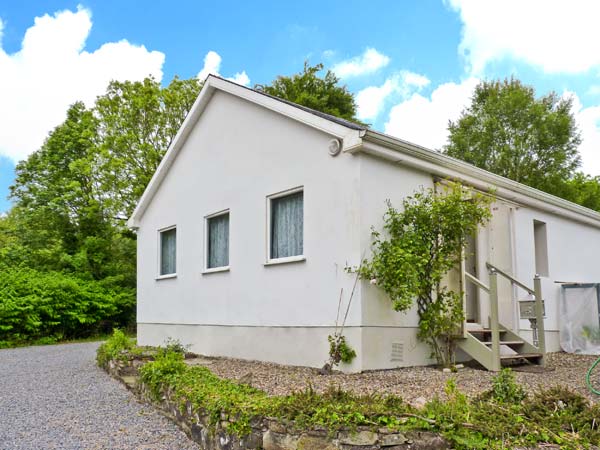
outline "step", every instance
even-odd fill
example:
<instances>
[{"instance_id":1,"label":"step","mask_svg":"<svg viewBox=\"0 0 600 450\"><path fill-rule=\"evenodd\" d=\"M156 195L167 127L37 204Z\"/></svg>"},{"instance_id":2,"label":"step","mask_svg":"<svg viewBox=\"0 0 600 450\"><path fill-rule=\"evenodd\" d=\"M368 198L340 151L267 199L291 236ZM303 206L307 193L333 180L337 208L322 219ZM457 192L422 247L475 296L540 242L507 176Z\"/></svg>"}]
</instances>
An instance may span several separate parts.
<instances>
[{"instance_id":1,"label":"step","mask_svg":"<svg viewBox=\"0 0 600 450\"><path fill-rule=\"evenodd\" d=\"M492 330L487 328L482 328L480 329L471 329L467 330L469 333L474 334L491 334L492 332ZM507 331L504 329L499 329L499 333L503 333Z\"/></svg>"},{"instance_id":2,"label":"step","mask_svg":"<svg viewBox=\"0 0 600 450\"><path fill-rule=\"evenodd\" d=\"M502 360L521 359L531 359L544 357L542 353L522 353L522 354L500 355L500 359Z\"/></svg>"},{"instance_id":3,"label":"step","mask_svg":"<svg viewBox=\"0 0 600 450\"><path fill-rule=\"evenodd\" d=\"M507 346L514 345L521 345L525 343L524 341L520 340L516 341L500 341L499 344L502 345L509 345ZM485 345L492 345L492 342L490 341L480 341Z\"/></svg>"}]
</instances>

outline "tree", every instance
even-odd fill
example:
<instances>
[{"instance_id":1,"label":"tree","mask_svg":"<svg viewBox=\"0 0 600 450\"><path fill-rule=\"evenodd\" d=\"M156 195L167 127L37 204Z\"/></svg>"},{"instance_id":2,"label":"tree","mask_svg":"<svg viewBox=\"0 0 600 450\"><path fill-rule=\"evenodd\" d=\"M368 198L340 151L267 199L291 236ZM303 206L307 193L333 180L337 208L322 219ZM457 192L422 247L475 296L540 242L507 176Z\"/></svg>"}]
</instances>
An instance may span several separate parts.
<instances>
[{"instance_id":1,"label":"tree","mask_svg":"<svg viewBox=\"0 0 600 450\"><path fill-rule=\"evenodd\" d=\"M562 197L586 207L600 212L600 176L591 176L578 172L566 183Z\"/></svg>"},{"instance_id":2,"label":"tree","mask_svg":"<svg viewBox=\"0 0 600 450\"><path fill-rule=\"evenodd\" d=\"M328 70L323 78L318 75L323 69L323 64L311 66L305 60L303 71L291 76L279 76L269 85L256 85L255 88L267 94L302 105L315 110L361 124L356 117L357 107L353 96L346 86L339 86L339 80L333 72Z\"/></svg>"},{"instance_id":3,"label":"tree","mask_svg":"<svg viewBox=\"0 0 600 450\"><path fill-rule=\"evenodd\" d=\"M491 216L490 207L491 198L469 190L457 183L453 183L442 192L436 193L433 189L423 190L403 200L403 211L396 210L389 201L387 210L384 216L384 233L373 230L373 253L370 260L365 260L359 269L360 278L369 280L387 293L395 311L406 311L412 307L415 300L419 317L419 338L430 345L438 363L449 367L454 361L455 328L464 318L461 293L450 289L443 283L447 274L458 266L464 256L464 251L468 237L475 233L478 227L488 221Z\"/></svg>"},{"instance_id":4,"label":"tree","mask_svg":"<svg viewBox=\"0 0 600 450\"><path fill-rule=\"evenodd\" d=\"M571 179L580 163L580 159L577 148L581 140L571 109L572 99L560 98L554 91L540 98L536 98L534 88L522 84L519 80L512 78L504 81L483 81L476 87L471 104L456 122L449 122L449 144L443 149L447 155L461 159L491 172L555 195L563 195L566 181Z\"/></svg>"},{"instance_id":5,"label":"tree","mask_svg":"<svg viewBox=\"0 0 600 450\"><path fill-rule=\"evenodd\" d=\"M111 82L105 95L98 98L93 112L99 124L99 153L94 163L101 189L105 195L107 206L114 217L128 218L132 212L201 90L201 84L197 79L181 80L176 78L165 88L152 78L147 78L140 82Z\"/></svg>"}]
</instances>

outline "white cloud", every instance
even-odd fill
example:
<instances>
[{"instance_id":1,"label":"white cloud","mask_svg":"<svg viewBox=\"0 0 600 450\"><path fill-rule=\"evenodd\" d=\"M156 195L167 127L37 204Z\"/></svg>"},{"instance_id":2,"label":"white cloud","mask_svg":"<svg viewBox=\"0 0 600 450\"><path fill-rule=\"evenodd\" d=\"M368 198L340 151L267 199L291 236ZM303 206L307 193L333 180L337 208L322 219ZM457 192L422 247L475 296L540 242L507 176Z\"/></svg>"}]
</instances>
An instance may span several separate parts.
<instances>
[{"instance_id":1,"label":"white cloud","mask_svg":"<svg viewBox=\"0 0 600 450\"><path fill-rule=\"evenodd\" d=\"M216 52L211 50L205 55L204 60L204 65L200 72L198 73L197 78L201 80L205 80L207 76L211 74L219 76L219 72L222 60L221 56Z\"/></svg>"},{"instance_id":2,"label":"white cloud","mask_svg":"<svg viewBox=\"0 0 600 450\"><path fill-rule=\"evenodd\" d=\"M220 77L221 76L219 72L221 67L222 57L216 52L211 50L205 55L203 67L196 77L203 82L208 75L212 74ZM250 84L250 79L245 71L236 73L233 77L227 77L226 79L242 85L247 86Z\"/></svg>"},{"instance_id":3,"label":"white cloud","mask_svg":"<svg viewBox=\"0 0 600 450\"><path fill-rule=\"evenodd\" d=\"M234 82L242 85L247 86L250 84L250 79L244 70L240 73L236 73L233 77L227 78L228 80L235 81Z\"/></svg>"},{"instance_id":4,"label":"white cloud","mask_svg":"<svg viewBox=\"0 0 600 450\"><path fill-rule=\"evenodd\" d=\"M573 108L574 115L582 136L582 142L579 148L582 161L582 171L591 175L600 175L600 106L592 106L584 108L577 94L570 92L566 92L562 95L573 99Z\"/></svg>"},{"instance_id":5,"label":"white cloud","mask_svg":"<svg viewBox=\"0 0 600 450\"><path fill-rule=\"evenodd\" d=\"M380 86L370 86L358 92L356 96L356 101L358 109L357 114L360 120L375 119L383 109L385 101L391 94L398 94L404 97L408 96L411 92L420 90L429 84L429 79L421 75L407 71L403 71L389 78Z\"/></svg>"},{"instance_id":6,"label":"white cloud","mask_svg":"<svg viewBox=\"0 0 600 450\"><path fill-rule=\"evenodd\" d=\"M465 56L470 68L474 74L480 74L488 63L508 57L516 59L540 68L548 73L581 73L600 65L600 53L597 48L600 37L600 28L597 21L600 16L600 2L585 0L526 0L447 0L451 8L458 12L463 23L462 40L459 49Z\"/></svg>"},{"instance_id":7,"label":"white cloud","mask_svg":"<svg viewBox=\"0 0 600 450\"><path fill-rule=\"evenodd\" d=\"M388 121L384 127L384 132L432 149L440 149L446 144L448 133L447 128L449 120L457 120L462 111L469 104L473 91L479 80L475 78L469 78L459 84L455 83L448 83L440 85L434 90L429 98L417 93L412 94L409 98L391 108Z\"/></svg>"},{"instance_id":8,"label":"white cloud","mask_svg":"<svg viewBox=\"0 0 600 450\"><path fill-rule=\"evenodd\" d=\"M340 78L347 78L367 74L373 73L389 64L390 58L373 48L367 48L363 54L348 60L335 64L332 68L333 72Z\"/></svg>"},{"instance_id":9,"label":"white cloud","mask_svg":"<svg viewBox=\"0 0 600 450\"><path fill-rule=\"evenodd\" d=\"M131 44L125 40L105 44L93 52L83 50L92 26L91 13L86 9L80 8L75 12L67 10L35 18L34 24L26 31L20 51L10 55L0 46L0 145L0 153L16 162L24 158L42 144L49 131L63 120L68 106L79 99L90 105L98 95L104 93L109 80L140 80L149 75L161 80L164 54L156 51L148 51L145 47ZM2 32L0 24L0 40Z\"/></svg>"}]
</instances>

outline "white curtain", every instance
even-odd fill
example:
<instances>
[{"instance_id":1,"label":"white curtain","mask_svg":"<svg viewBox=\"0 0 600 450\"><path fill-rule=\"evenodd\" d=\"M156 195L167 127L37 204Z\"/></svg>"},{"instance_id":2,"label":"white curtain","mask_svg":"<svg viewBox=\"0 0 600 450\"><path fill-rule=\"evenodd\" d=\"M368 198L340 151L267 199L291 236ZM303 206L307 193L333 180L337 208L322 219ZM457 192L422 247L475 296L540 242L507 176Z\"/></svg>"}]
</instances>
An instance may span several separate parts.
<instances>
[{"instance_id":1,"label":"white curtain","mask_svg":"<svg viewBox=\"0 0 600 450\"><path fill-rule=\"evenodd\" d=\"M271 259L302 255L303 253L303 192L299 192L283 197L271 199Z\"/></svg>"},{"instance_id":2,"label":"white curtain","mask_svg":"<svg viewBox=\"0 0 600 450\"><path fill-rule=\"evenodd\" d=\"M229 214L224 214L208 219L208 256L207 267L212 268L228 266L229 264Z\"/></svg>"},{"instance_id":3,"label":"white curtain","mask_svg":"<svg viewBox=\"0 0 600 450\"><path fill-rule=\"evenodd\" d=\"M163 275L172 274L176 273L176 229L172 229L161 232L161 259L160 274Z\"/></svg>"}]
</instances>

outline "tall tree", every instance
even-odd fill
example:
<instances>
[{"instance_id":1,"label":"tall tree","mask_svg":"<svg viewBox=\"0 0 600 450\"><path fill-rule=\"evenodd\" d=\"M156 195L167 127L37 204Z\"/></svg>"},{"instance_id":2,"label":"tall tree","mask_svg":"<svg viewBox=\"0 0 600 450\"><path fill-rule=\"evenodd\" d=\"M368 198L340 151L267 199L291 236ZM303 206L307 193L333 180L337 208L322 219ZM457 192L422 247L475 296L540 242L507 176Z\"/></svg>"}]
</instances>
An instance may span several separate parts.
<instances>
[{"instance_id":1,"label":"tall tree","mask_svg":"<svg viewBox=\"0 0 600 450\"><path fill-rule=\"evenodd\" d=\"M38 257L38 261L29 264L37 266L44 261L43 255L47 255L56 269L62 258L56 256L55 252L75 254L81 243L82 234L89 235L97 234L99 225L102 221L99 204L95 196L89 161L94 152L97 128L97 122L92 113L81 103L76 103L69 108L65 122L54 129L39 150L17 165L15 182L11 188L11 196L17 203L10 216L22 227L21 241L23 245Z\"/></svg>"},{"instance_id":2,"label":"tall tree","mask_svg":"<svg viewBox=\"0 0 600 450\"><path fill-rule=\"evenodd\" d=\"M106 94L98 98L93 112L99 123L99 152L95 169L98 173L102 191L105 193L107 205L114 216L125 218L129 217L199 93L202 86L197 79L181 80L176 78L164 89L157 81L150 77L140 82L121 82L113 81L109 86Z\"/></svg>"},{"instance_id":3,"label":"tall tree","mask_svg":"<svg viewBox=\"0 0 600 450\"><path fill-rule=\"evenodd\" d=\"M328 70L322 78L319 74L323 69L323 63L311 66L306 61L302 72L289 76L279 76L269 85L256 85L255 89L280 98L338 117L355 122L360 123L356 116L357 108L353 94L344 86L339 85L339 80L333 72Z\"/></svg>"},{"instance_id":4,"label":"tall tree","mask_svg":"<svg viewBox=\"0 0 600 450\"><path fill-rule=\"evenodd\" d=\"M443 149L446 154L466 161L489 171L556 195L564 195L566 182L573 177L581 161L577 149L581 139L571 109L572 103L571 99L562 98L553 92L536 99L534 89L513 78L502 81L484 81L476 87L471 103L456 122L449 122L449 144Z\"/></svg>"}]
</instances>

